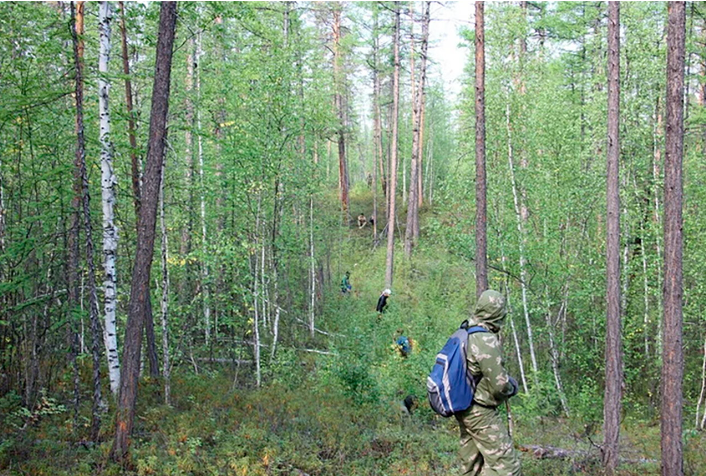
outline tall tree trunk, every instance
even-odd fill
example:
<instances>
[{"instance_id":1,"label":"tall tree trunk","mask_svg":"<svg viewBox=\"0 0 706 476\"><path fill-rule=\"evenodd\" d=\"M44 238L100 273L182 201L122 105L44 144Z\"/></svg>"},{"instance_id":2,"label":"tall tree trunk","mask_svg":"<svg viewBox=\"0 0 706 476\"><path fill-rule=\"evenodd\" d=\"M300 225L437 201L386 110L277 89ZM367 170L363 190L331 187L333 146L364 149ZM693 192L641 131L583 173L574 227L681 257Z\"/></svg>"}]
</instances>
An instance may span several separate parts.
<instances>
[{"instance_id":1,"label":"tall tree trunk","mask_svg":"<svg viewBox=\"0 0 706 476\"><path fill-rule=\"evenodd\" d=\"M418 177L417 188L418 202L417 209L423 205L423 161L425 113L425 108L426 90L425 92L428 44L430 17L430 1L425 1L424 5L422 21L421 66L420 95L420 120L419 143L418 152L419 150L418 163ZM415 229L415 238L419 238L419 227L417 222ZM417 221L418 219L418 210L417 212Z\"/></svg>"},{"instance_id":2,"label":"tall tree trunk","mask_svg":"<svg viewBox=\"0 0 706 476\"><path fill-rule=\"evenodd\" d=\"M663 355L661 382L661 438L662 459L661 476L680 476L684 474L683 465L682 417L683 394L682 390L684 367L682 339L682 260L683 238L682 201L683 119L684 68L685 50L685 2L668 2L666 121L666 143L664 193L664 271L665 277L663 291L664 296Z\"/></svg>"},{"instance_id":3,"label":"tall tree trunk","mask_svg":"<svg viewBox=\"0 0 706 476\"><path fill-rule=\"evenodd\" d=\"M260 356L261 344L259 330L259 319L260 315L259 304L261 289L259 279L259 269L263 274L265 269L260 270L259 258L257 255L254 255L252 260L254 268L253 291L253 309L254 313L253 330L254 341L253 346L256 376L256 386L259 388L261 384L261 360ZM261 241L264 248L264 233L260 237L261 205L262 200L260 191L258 194L258 204L254 236L255 240L254 247L256 251Z\"/></svg>"},{"instance_id":4,"label":"tall tree trunk","mask_svg":"<svg viewBox=\"0 0 706 476\"><path fill-rule=\"evenodd\" d=\"M622 357L620 267L620 208L619 185L620 139L619 135L620 115L620 38L619 3L611 0L608 4L608 126L607 135L607 192L606 255L606 330L605 365L604 428L603 463L608 476L613 476L619 460L619 434L622 390Z\"/></svg>"},{"instance_id":5,"label":"tall tree trunk","mask_svg":"<svg viewBox=\"0 0 706 476\"><path fill-rule=\"evenodd\" d=\"M137 146L135 116L133 108L132 86L130 78L129 57L127 41L125 7L124 2L120 1L119 4L121 12L121 37L123 68L123 72L125 76L125 94L128 119L128 134L130 147L132 187L136 221L136 227L140 214L141 176L139 158L137 154Z\"/></svg>"},{"instance_id":6,"label":"tall tree trunk","mask_svg":"<svg viewBox=\"0 0 706 476\"><path fill-rule=\"evenodd\" d=\"M407 259L411 257L412 251L415 244L415 235L414 230L417 213L418 201L417 195L418 183L419 133L420 132L421 100L420 91L415 82L414 39L414 17L413 2L410 5L411 27L410 38L410 69L412 116L412 149L410 169L410 183L409 196L405 198L404 187L403 188L403 201L407 199L407 213L405 234L404 241L404 252ZM406 177L406 173L403 173L403 177Z\"/></svg>"},{"instance_id":7,"label":"tall tree trunk","mask_svg":"<svg viewBox=\"0 0 706 476\"><path fill-rule=\"evenodd\" d=\"M117 290L116 259L118 238L117 229L114 222L115 188L117 181L113 168L113 149L110 136L111 128L109 106L109 98L110 84L105 78L108 72L111 44L111 26L113 13L111 4L106 1L101 1L99 11L100 45L99 70L100 74L98 83L99 87L100 133L101 149L103 228L104 284L104 341L107 355L110 386L111 391L116 399L119 387L120 371L116 324Z\"/></svg>"},{"instance_id":8,"label":"tall tree trunk","mask_svg":"<svg viewBox=\"0 0 706 476\"><path fill-rule=\"evenodd\" d=\"M532 367L534 384L538 386L538 367L534 344L532 326L530 318L527 294L527 284L528 280L526 268L527 261L525 248L526 236L522 214L522 206L515 175L513 139L510 117L510 98L508 97L506 103L506 125L508 141L508 157L513 196L513 200L519 238L519 251L520 281L523 311L528 337L528 342Z\"/></svg>"},{"instance_id":9,"label":"tall tree trunk","mask_svg":"<svg viewBox=\"0 0 706 476\"><path fill-rule=\"evenodd\" d=\"M176 22L176 2L163 2L161 6L154 79L147 160L144 177L136 251L133 271L129 304L129 311L124 343L122 374L116 421L116 432L111 454L113 460L121 462L127 457L129 446L129 437L133 427L139 374L142 331L150 297L150 274L154 248L156 216L166 138L166 125L169 102L171 66Z\"/></svg>"},{"instance_id":10,"label":"tall tree trunk","mask_svg":"<svg viewBox=\"0 0 706 476\"><path fill-rule=\"evenodd\" d=\"M382 123L380 103L381 99L381 89L379 53L380 46L379 40L378 3L374 2L372 7L373 9L373 77L374 87L373 96L374 118L374 142L373 147L374 151L373 176L373 196L374 200L373 209L373 235L375 247L378 243L378 209L377 200L378 164L380 178L382 185L383 196L386 196L387 183L384 175L382 137Z\"/></svg>"},{"instance_id":11,"label":"tall tree trunk","mask_svg":"<svg viewBox=\"0 0 706 476\"><path fill-rule=\"evenodd\" d=\"M83 141L83 132L81 132L77 151L81 178L81 195L86 247L85 245L89 299L89 314L92 344L91 349L93 369L92 375L93 383L92 417L90 435L91 441L97 441L100 428L100 407L102 403L100 375L100 369L102 336L99 318L98 302L94 256L95 249L92 234L92 226L90 210L90 202L89 185L85 157L85 145ZM77 122L83 130L83 83L77 81L76 100ZM77 62L77 71L81 70L81 74L77 73L77 77L83 78L83 45L78 49Z\"/></svg>"},{"instance_id":12,"label":"tall tree trunk","mask_svg":"<svg viewBox=\"0 0 706 476\"><path fill-rule=\"evenodd\" d=\"M512 309L510 301L510 292L508 283L509 275L506 271L506 264L507 260L501 240L498 236L501 248L501 262L503 267L503 271L505 275L504 286L504 293L506 300L506 304L509 311L508 316L513 337L513 340L517 356L523 390L526 395L528 392L528 387L519 340L518 335L512 314Z\"/></svg>"},{"instance_id":13,"label":"tall tree trunk","mask_svg":"<svg viewBox=\"0 0 706 476\"><path fill-rule=\"evenodd\" d=\"M125 17L125 7L123 2L119 2L121 10L121 28L123 63L123 70L125 77L126 102L128 117L128 131L131 153L132 181L133 196L136 221L135 219L136 229L139 229L139 225L141 202L141 194L142 180L140 162L137 154L136 127L135 114L133 110L133 106L132 87L130 79L129 61ZM156 350L156 341L154 335L154 326L152 313L151 302L147 302L147 316L144 320L144 329L146 336L150 375L156 379L159 375L158 360Z\"/></svg>"},{"instance_id":14,"label":"tall tree trunk","mask_svg":"<svg viewBox=\"0 0 706 476\"><path fill-rule=\"evenodd\" d=\"M314 232L314 201L313 196L311 196L309 206L309 220L310 224L309 235L309 243L310 247L309 251L310 259L310 291L309 314L309 327L310 335L313 339L315 330L315 307L316 285L315 265L316 263L315 255Z\"/></svg>"},{"instance_id":15,"label":"tall tree trunk","mask_svg":"<svg viewBox=\"0 0 706 476\"><path fill-rule=\"evenodd\" d=\"M168 237L165 217L164 196L164 188L166 157L162 164L159 200L160 214L161 246L162 295L161 302L162 349L162 370L164 390L164 405L171 406L170 364L169 339L168 326L168 303L170 283L169 281L168 260Z\"/></svg>"},{"instance_id":16,"label":"tall tree trunk","mask_svg":"<svg viewBox=\"0 0 706 476\"><path fill-rule=\"evenodd\" d=\"M341 39L342 35L341 26L341 20L342 6L340 2L336 2L333 11L333 60L335 96L335 106L339 121L337 134L338 140L339 174L339 181L341 201L345 218L347 225L350 221L349 186L348 170L346 158L345 131L344 91L345 83L342 67Z\"/></svg>"},{"instance_id":17,"label":"tall tree trunk","mask_svg":"<svg viewBox=\"0 0 706 476\"><path fill-rule=\"evenodd\" d=\"M407 213L407 225L405 237L405 253L407 257L411 257L412 249L417 243L419 235L419 207L421 202L420 198L422 193L421 180L422 175L421 169L423 123L423 102L426 77L430 2L425 2L422 18L422 35L421 56L420 75L418 85L412 84L413 96L413 131L410 188L410 194Z\"/></svg>"},{"instance_id":18,"label":"tall tree trunk","mask_svg":"<svg viewBox=\"0 0 706 476\"><path fill-rule=\"evenodd\" d=\"M419 236L419 208L423 203L423 164L422 159L423 155L424 133L425 107L428 54L428 47L431 1L425 1L424 6L422 20L421 64L420 69L421 77L419 87L420 115L419 140L417 164L418 179L417 192L418 200L414 231L415 235L415 243Z\"/></svg>"},{"instance_id":19,"label":"tall tree trunk","mask_svg":"<svg viewBox=\"0 0 706 476\"><path fill-rule=\"evenodd\" d=\"M386 265L385 286L391 289L393 281L394 250L395 202L397 176L398 138L399 87L400 61L399 47L400 33L400 14L399 7L397 4L394 11L395 22L393 46L394 54L394 67L392 87L393 89L393 99L391 123L392 135L390 148L390 173L388 189L388 211Z\"/></svg>"},{"instance_id":20,"label":"tall tree trunk","mask_svg":"<svg viewBox=\"0 0 706 476\"><path fill-rule=\"evenodd\" d=\"M90 437L93 442L97 440L100 427L101 388L100 383L100 348L101 338L98 311L97 292L94 259L93 258L94 250L90 212L90 200L88 178L86 169L84 128L83 119L83 60L84 46L83 42L84 6L83 2L78 2L76 6L73 36L76 77L75 97L76 105L76 121L77 143L75 165L77 169L75 176L81 183L75 189L80 189L80 197L82 206L86 244L85 248L88 271L89 306L92 340L93 380L93 392L92 415Z\"/></svg>"},{"instance_id":21,"label":"tall tree trunk","mask_svg":"<svg viewBox=\"0 0 706 476\"><path fill-rule=\"evenodd\" d=\"M199 168L200 190L200 210L202 247L201 266L201 284L203 296L204 330L205 342L206 346L210 345L211 325L211 320L209 272L208 266L206 262L207 253L207 233L206 214L204 172L204 159L201 120L201 109L200 105L201 99L201 65L200 63L202 54L201 41L201 33L199 32L196 37L195 70L195 82L197 101L198 106L196 110L197 143Z\"/></svg>"},{"instance_id":22,"label":"tall tree trunk","mask_svg":"<svg viewBox=\"0 0 706 476\"><path fill-rule=\"evenodd\" d=\"M180 253L183 260L192 250L192 237L194 225L194 191L196 187L194 179L195 173L193 147L193 130L195 129L193 91L196 47L193 37L190 37L187 43L187 64L185 80L185 113L186 127L184 133L185 149L184 153L185 171L185 185L188 191L186 208L187 218L181 232ZM186 296L192 292L189 286L190 267L186 259L184 277L180 280L179 287L180 302L185 303L192 299Z\"/></svg>"},{"instance_id":23,"label":"tall tree trunk","mask_svg":"<svg viewBox=\"0 0 706 476\"><path fill-rule=\"evenodd\" d=\"M80 250L80 219L82 184L81 170L80 165L85 153L85 145L83 119L80 113L83 93L82 63L83 51L83 20L84 2L71 2L71 18L75 71L75 96L76 118L75 128L77 139L74 164L73 193L71 204L71 222L68 239L69 257L68 284L69 305L71 314L69 328L70 360L73 371L73 416L74 432L78 426L78 415L80 400L80 379L77 359L80 345L77 324L77 318L80 312L80 286L79 282Z\"/></svg>"},{"instance_id":24,"label":"tall tree trunk","mask_svg":"<svg viewBox=\"0 0 706 476\"><path fill-rule=\"evenodd\" d=\"M476 297L478 298L488 287L487 254L487 213L485 153L485 61L484 34L484 4L480 1L475 1L475 8L475 130L476 142L475 146L476 162L476 197L475 238L476 248L475 252L476 268Z\"/></svg>"}]
</instances>

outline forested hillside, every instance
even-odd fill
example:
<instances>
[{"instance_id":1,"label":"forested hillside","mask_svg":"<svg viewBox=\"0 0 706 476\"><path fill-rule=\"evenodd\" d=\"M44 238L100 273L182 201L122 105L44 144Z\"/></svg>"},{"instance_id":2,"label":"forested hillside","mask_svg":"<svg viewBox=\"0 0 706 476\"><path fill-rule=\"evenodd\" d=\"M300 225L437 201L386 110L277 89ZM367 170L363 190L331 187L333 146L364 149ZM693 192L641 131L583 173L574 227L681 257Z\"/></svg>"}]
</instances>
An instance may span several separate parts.
<instances>
[{"instance_id":1,"label":"forested hillside","mask_svg":"<svg viewBox=\"0 0 706 476\"><path fill-rule=\"evenodd\" d=\"M519 395L498 409L507 420L526 475L706 475L706 206L706 5L700 2L490 2L463 9L464 2L279 2L1 2L0 14L0 475L186 474L193 475L443 475L457 472L458 424L435 414L427 405L426 381L439 349L473 310L480 292L491 288L504 294L509 310L502 333L504 364L519 383ZM439 39L455 30L466 61L462 78L452 78L448 44ZM375 312L382 290L391 290L385 312ZM402 335L411 343L407 354L395 342Z\"/></svg>"}]
</instances>

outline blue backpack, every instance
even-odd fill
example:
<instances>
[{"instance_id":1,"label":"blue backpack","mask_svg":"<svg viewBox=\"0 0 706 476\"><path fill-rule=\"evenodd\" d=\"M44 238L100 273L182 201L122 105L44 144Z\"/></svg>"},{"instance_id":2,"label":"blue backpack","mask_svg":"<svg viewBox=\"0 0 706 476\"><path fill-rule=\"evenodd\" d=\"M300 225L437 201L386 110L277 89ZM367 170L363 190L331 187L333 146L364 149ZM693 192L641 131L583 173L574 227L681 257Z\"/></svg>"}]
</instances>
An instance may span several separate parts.
<instances>
[{"instance_id":1,"label":"blue backpack","mask_svg":"<svg viewBox=\"0 0 706 476\"><path fill-rule=\"evenodd\" d=\"M411 351L411 345L407 337L405 336L401 336L396 339L396 344L402 355L404 356L408 355Z\"/></svg>"},{"instance_id":2,"label":"blue backpack","mask_svg":"<svg viewBox=\"0 0 706 476\"><path fill-rule=\"evenodd\" d=\"M427 379L427 391L430 404L435 412L444 417L448 417L456 413L467 409L472 405L474 393L477 381L467 373L467 342L469 334L489 331L479 326L469 327L464 325L451 336L436 357L436 361Z\"/></svg>"}]
</instances>

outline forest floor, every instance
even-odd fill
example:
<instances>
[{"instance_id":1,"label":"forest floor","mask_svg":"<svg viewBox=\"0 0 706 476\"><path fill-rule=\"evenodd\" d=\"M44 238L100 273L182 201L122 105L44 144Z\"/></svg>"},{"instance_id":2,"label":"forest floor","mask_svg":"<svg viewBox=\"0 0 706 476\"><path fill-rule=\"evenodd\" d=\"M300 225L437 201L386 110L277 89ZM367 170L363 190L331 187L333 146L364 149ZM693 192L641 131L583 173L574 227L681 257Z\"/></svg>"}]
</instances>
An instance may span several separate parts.
<instances>
[{"instance_id":1,"label":"forest floor","mask_svg":"<svg viewBox=\"0 0 706 476\"><path fill-rule=\"evenodd\" d=\"M330 334L309 343L331 354L298 353L283 346L279 357L265 365L265 385L256 390L250 370L223 363L204 363L196 373L184 365L173 372L171 407L161 404L161 382L142 379L129 468L119 468L107 462L114 424L104 421L101 443L94 445L71 434L71 412L49 397L33 418L22 411L14 394L0 400L0 476L17 475L49 476L108 475L269 475L436 476L457 474L458 429L455 420L436 417L425 402L425 379L434 355L453 327L468 315L474 293L471 264L449 254L429 235L410 263L402 259L400 246L390 309L379 319L373 308L384 283L385 246L372 247L372 229L353 226L341 231L340 245L332 259L335 270L316 325ZM545 397L552 388L527 396L522 394L511 400L515 445L521 452L524 476L602 475L600 463L601 398L598 394L572 404L572 418L567 418ZM621 476L658 475L660 444L659 419L654 416L634 415L626 409L621 429ZM706 476L706 434L685 432L685 475ZM392 344L399 329L414 339L416 346L409 358L400 358ZM353 195L352 217L372 209L368 192ZM342 296L337 287L344 270L351 270L352 294ZM402 399L409 394L418 396L419 405L410 416L403 411ZM88 429L90 412L88 391L80 420ZM71 377L66 374L63 385L67 396ZM432 212L424 209L425 220L435 220ZM88 383L90 361L83 362Z\"/></svg>"}]
</instances>

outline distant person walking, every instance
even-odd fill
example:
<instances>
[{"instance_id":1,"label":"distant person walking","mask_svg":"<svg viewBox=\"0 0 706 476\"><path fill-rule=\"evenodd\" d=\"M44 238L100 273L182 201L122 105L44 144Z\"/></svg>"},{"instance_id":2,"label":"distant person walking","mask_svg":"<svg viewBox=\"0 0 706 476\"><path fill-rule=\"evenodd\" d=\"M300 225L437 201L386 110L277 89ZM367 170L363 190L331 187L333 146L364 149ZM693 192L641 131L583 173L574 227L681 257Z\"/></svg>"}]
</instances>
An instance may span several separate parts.
<instances>
[{"instance_id":1,"label":"distant person walking","mask_svg":"<svg viewBox=\"0 0 706 476\"><path fill-rule=\"evenodd\" d=\"M388 299L391 294L391 290L389 289L384 289L377 302L376 311L380 314L384 313L386 308L388 304Z\"/></svg>"},{"instance_id":2,"label":"distant person walking","mask_svg":"<svg viewBox=\"0 0 706 476\"><path fill-rule=\"evenodd\" d=\"M350 275L350 271L346 271L346 272L341 282L341 293L346 294L352 289L352 285L350 283L349 279Z\"/></svg>"},{"instance_id":3,"label":"distant person walking","mask_svg":"<svg viewBox=\"0 0 706 476\"><path fill-rule=\"evenodd\" d=\"M507 311L504 297L498 291L488 290L481 295L475 308L472 324L486 328L489 332L472 333L468 336L467 357L468 370L477 382L472 407L455 415L460 427L460 455L463 467L462 475L467 476L493 475L514 476L521 475L520 460L504 422L497 409L500 404L518 393L518 384L506 371L503 365L501 348L498 336Z\"/></svg>"},{"instance_id":4,"label":"distant person walking","mask_svg":"<svg viewBox=\"0 0 706 476\"><path fill-rule=\"evenodd\" d=\"M358 224L359 229L365 227L367 223L367 217L362 213L360 213L357 218Z\"/></svg>"}]
</instances>

